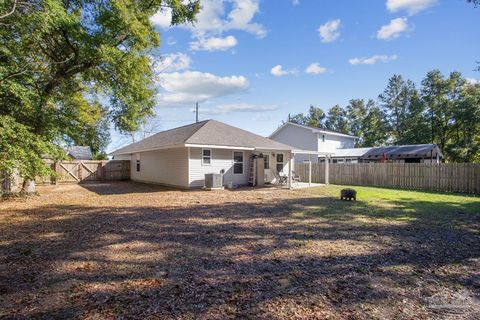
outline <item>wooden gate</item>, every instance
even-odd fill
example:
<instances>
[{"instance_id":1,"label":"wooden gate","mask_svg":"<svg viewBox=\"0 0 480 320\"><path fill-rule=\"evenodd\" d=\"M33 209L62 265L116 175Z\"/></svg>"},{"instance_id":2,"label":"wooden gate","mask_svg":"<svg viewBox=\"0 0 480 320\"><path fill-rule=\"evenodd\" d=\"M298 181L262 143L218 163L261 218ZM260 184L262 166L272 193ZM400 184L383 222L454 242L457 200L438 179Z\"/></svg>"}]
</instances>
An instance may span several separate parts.
<instances>
[{"instance_id":1,"label":"wooden gate","mask_svg":"<svg viewBox=\"0 0 480 320\"><path fill-rule=\"evenodd\" d=\"M62 182L76 183L92 181L105 181L126 180L130 180L130 161L126 160L97 161L89 160L81 161L77 160L72 161L50 162L51 167L57 174L56 178L39 181L40 183L57 182L64 183Z\"/></svg>"}]
</instances>

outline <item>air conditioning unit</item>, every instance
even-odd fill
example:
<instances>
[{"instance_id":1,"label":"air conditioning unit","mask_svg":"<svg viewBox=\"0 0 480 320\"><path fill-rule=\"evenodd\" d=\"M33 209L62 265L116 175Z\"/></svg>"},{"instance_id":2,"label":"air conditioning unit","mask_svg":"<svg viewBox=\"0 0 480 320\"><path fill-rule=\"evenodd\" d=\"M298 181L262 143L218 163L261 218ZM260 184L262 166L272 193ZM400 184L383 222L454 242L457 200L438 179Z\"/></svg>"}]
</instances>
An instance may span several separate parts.
<instances>
[{"instance_id":1,"label":"air conditioning unit","mask_svg":"<svg viewBox=\"0 0 480 320\"><path fill-rule=\"evenodd\" d=\"M210 173L209 174L205 174L205 188L210 189L218 189L223 188L223 176L222 174Z\"/></svg>"}]
</instances>

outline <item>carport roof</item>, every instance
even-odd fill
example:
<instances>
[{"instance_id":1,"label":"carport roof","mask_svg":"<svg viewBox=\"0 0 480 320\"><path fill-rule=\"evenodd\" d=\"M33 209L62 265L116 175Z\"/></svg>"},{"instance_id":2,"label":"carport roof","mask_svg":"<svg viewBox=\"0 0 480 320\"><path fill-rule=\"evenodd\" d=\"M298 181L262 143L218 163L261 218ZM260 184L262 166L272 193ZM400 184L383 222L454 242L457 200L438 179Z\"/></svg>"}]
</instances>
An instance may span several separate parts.
<instances>
[{"instance_id":1,"label":"carport roof","mask_svg":"<svg viewBox=\"0 0 480 320\"><path fill-rule=\"evenodd\" d=\"M417 144L415 145L410 145L388 146L365 148L338 149L333 156L335 158L346 158L350 157L366 159L372 159L381 158L383 154L390 158L427 158L431 156L436 157L437 152L440 158L444 157L437 145L433 144Z\"/></svg>"},{"instance_id":2,"label":"carport roof","mask_svg":"<svg viewBox=\"0 0 480 320\"><path fill-rule=\"evenodd\" d=\"M295 148L272 140L239 128L214 120L206 120L200 122L160 132L135 143L131 144L110 153L113 155L128 154L145 151L177 147L214 147L223 148L221 147L256 150L254 149L290 151Z\"/></svg>"}]
</instances>

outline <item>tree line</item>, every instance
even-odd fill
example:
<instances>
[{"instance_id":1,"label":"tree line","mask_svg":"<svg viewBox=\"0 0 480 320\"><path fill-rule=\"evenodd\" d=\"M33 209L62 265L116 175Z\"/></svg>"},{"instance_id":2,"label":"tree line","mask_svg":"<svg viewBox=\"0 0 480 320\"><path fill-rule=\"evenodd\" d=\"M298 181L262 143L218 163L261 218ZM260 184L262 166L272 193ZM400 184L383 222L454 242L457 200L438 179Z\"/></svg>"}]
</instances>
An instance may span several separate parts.
<instances>
[{"instance_id":1,"label":"tree line","mask_svg":"<svg viewBox=\"0 0 480 320\"><path fill-rule=\"evenodd\" d=\"M394 75L390 78L384 91L375 99L352 99L347 106L334 105L326 113L319 107L310 106L308 113L300 113L289 117L289 121L300 124L337 131L343 133L358 136L357 147L369 147L385 145L398 145L435 143L440 147L447 161L456 162L480 162L480 84L467 80L458 72L452 72L447 77L438 70L434 70L427 73L419 86L412 81L404 78L400 75Z\"/></svg>"}]
</instances>

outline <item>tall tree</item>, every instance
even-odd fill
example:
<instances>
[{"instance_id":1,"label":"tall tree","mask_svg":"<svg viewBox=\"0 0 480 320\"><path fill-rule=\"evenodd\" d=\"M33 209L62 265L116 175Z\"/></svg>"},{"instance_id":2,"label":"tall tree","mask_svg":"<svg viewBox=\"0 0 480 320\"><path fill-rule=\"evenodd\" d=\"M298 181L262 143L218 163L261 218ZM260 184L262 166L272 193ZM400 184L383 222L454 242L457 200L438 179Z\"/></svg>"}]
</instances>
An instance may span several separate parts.
<instances>
[{"instance_id":1,"label":"tall tree","mask_svg":"<svg viewBox=\"0 0 480 320\"><path fill-rule=\"evenodd\" d=\"M20 2L13 0L12 4L19 4L8 11L6 5L0 7L5 13L0 15L2 26L0 30L0 116L9 116L46 142L62 141L67 137L75 140L74 130L84 131L86 119L80 110L87 105L92 113L103 113L94 126L98 129L106 115L119 132L135 131L143 119L151 114L154 103L155 90L149 52L160 44L159 36L149 19L156 13L165 9L171 12L172 24L192 22L200 7L198 0L74 0L70 1L56 0L27 0Z\"/></svg>"},{"instance_id":2,"label":"tall tree","mask_svg":"<svg viewBox=\"0 0 480 320\"><path fill-rule=\"evenodd\" d=\"M452 101L449 101L451 90L457 91L454 87L455 79L445 79L442 73L438 69L427 73L426 77L422 82L422 97L426 107L427 116L430 126L431 142L439 145L442 150L444 150L448 140L451 129L450 125L453 120L453 114ZM451 73L453 77L457 78L458 74Z\"/></svg>"},{"instance_id":3,"label":"tall tree","mask_svg":"<svg viewBox=\"0 0 480 320\"><path fill-rule=\"evenodd\" d=\"M430 139L430 127L425 112L425 105L422 100L418 91L414 88L409 94L409 98L408 111L405 117L404 122L404 126L405 128L403 132L402 138L400 141L401 144L422 144L429 143Z\"/></svg>"},{"instance_id":4,"label":"tall tree","mask_svg":"<svg viewBox=\"0 0 480 320\"><path fill-rule=\"evenodd\" d=\"M312 105L310 105L309 110L307 116L303 113L296 114L292 116L288 117L290 122L308 126L316 127L320 128L323 127L323 122L325 118L325 114L321 108L315 107Z\"/></svg>"},{"instance_id":5,"label":"tall tree","mask_svg":"<svg viewBox=\"0 0 480 320\"><path fill-rule=\"evenodd\" d=\"M356 144L359 145L363 145L365 137L364 136L364 132L363 127L365 119L367 115L367 109L365 105L365 101L362 99L353 99L349 101L349 105L346 108L346 116L348 123L349 133L358 137Z\"/></svg>"},{"instance_id":6,"label":"tall tree","mask_svg":"<svg viewBox=\"0 0 480 320\"><path fill-rule=\"evenodd\" d=\"M362 145L359 145L359 147L366 147L381 146L386 144L389 140L388 125L385 113L380 109L372 99L367 102L367 114L362 125L364 133L364 140Z\"/></svg>"},{"instance_id":7,"label":"tall tree","mask_svg":"<svg viewBox=\"0 0 480 320\"><path fill-rule=\"evenodd\" d=\"M335 131L343 133L348 134L349 130L348 129L348 122L346 116L346 112L341 106L337 105L336 105L330 109L327 114L327 117L325 123L325 128Z\"/></svg>"},{"instance_id":8,"label":"tall tree","mask_svg":"<svg viewBox=\"0 0 480 320\"><path fill-rule=\"evenodd\" d=\"M480 85L474 85L465 83L461 89L459 97L454 101L453 116L454 120L451 125L452 129L451 135L445 150L452 161L463 162L480 161Z\"/></svg>"},{"instance_id":9,"label":"tall tree","mask_svg":"<svg viewBox=\"0 0 480 320\"><path fill-rule=\"evenodd\" d=\"M323 126L323 122L325 118L325 114L321 108L315 107L312 105L310 105L307 124L309 126L321 128Z\"/></svg>"},{"instance_id":10,"label":"tall tree","mask_svg":"<svg viewBox=\"0 0 480 320\"><path fill-rule=\"evenodd\" d=\"M408 111L409 90L408 86L413 84L411 82L407 84L403 79L401 75L394 75L389 80L387 87L379 97L381 103L385 113L386 113L390 129L392 135L395 143L399 144L403 142L403 136L405 129L406 131L405 121Z\"/></svg>"}]
</instances>

